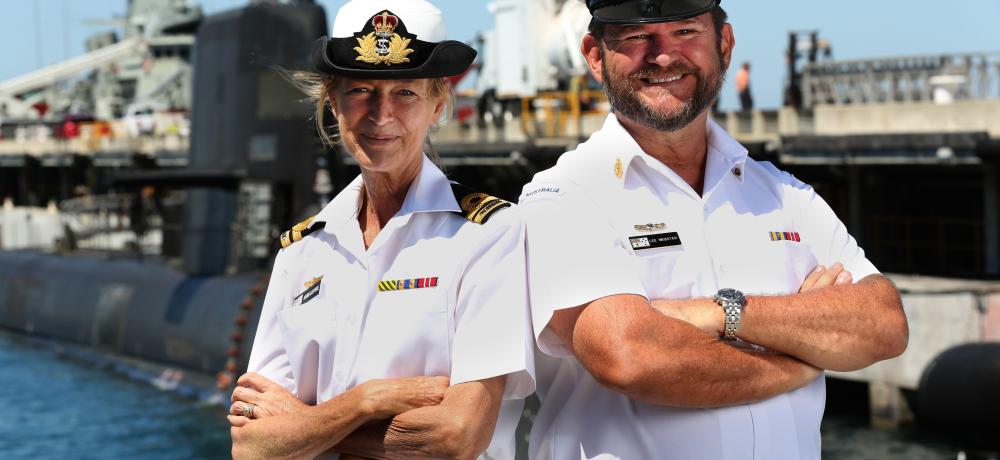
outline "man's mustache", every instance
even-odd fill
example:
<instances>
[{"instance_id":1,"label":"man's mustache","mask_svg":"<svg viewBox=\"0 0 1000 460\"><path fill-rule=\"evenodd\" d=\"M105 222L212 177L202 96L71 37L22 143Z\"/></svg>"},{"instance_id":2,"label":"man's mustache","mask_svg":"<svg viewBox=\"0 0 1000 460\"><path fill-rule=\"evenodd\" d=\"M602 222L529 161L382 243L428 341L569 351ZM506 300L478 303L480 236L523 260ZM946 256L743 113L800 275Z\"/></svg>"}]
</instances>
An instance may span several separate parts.
<instances>
[{"instance_id":1,"label":"man's mustache","mask_svg":"<svg viewBox=\"0 0 1000 460\"><path fill-rule=\"evenodd\" d=\"M699 77L701 76L699 69L689 64L682 62L676 62L664 67L653 65L647 65L637 71L630 74L629 79L659 79L672 77L683 74L692 74Z\"/></svg>"}]
</instances>

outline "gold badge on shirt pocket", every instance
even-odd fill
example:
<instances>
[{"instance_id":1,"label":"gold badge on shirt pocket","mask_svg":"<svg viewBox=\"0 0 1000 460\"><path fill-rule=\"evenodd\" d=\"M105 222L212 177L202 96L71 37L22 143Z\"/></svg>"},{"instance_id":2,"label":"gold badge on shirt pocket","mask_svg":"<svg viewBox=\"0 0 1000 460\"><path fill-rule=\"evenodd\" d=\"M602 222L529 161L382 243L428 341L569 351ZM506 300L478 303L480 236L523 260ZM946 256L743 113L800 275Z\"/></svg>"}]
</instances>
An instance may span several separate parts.
<instances>
[{"instance_id":1,"label":"gold badge on shirt pocket","mask_svg":"<svg viewBox=\"0 0 1000 460\"><path fill-rule=\"evenodd\" d=\"M644 232L649 232L658 231L666 229L666 223L648 223L646 224L637 224L632 227L637 231Z\"/></svg>"},{"instance_id":2,"label":"gold badge on shirt pocket","mask_svg":"<svg viewBox=\"0 0 1000 460\"><path fill-rule=\"evenodd\" d=\"M305 304L319 295L323 276L322 275L314 278L304 283L305 290L293 298L293 305L297 300L299 305Z\"/></svg>"}]
</instances>

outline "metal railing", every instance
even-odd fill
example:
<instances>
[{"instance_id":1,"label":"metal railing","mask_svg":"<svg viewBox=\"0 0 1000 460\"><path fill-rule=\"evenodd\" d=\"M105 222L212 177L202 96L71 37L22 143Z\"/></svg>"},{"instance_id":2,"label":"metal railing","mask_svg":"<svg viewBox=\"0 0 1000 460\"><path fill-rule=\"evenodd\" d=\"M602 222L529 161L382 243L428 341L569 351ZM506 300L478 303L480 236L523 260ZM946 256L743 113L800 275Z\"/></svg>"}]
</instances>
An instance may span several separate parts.
<instances>
[{"instance_id":1,"label":"metal railing","mask_svg":"<svg viewBox=\"0 0 1000 460\"><path fill-rule=\"evenodd\" d=\"M136 122L125 120L83 122L74 125L75 133L68 137L64 131L66 127L57 123L39 121L15 126L3 126L4 135L0 139L0 155L25 155L37 157L48 155L75 155L92 156L100 154L140 154L152 157L163 152L185 153L189 150L190 121L185 114L175 113L154 114L147 127L139 127Z\"/></svg>"},{"instance_id":2,"label":"metal railing","mask_svg":"<svg viewBox=\"0 0 1000 460\"><path fill-rule=\"evenodd\" d=\"M953 100L1000 98L1000 52L989 53L917 56L877 59L822 62L808 65L803 71L802 90L804 108L827 104L862 104L925 101L949 102Z\"/></svg>"},{"instance_id":3,"label":"metal railing","mask_svg":"<svg viewBox=\"0 0 1000 460\"><path fill-rule=\"evenodd\" d=\"M90 195L63 201L56 206L53 202L48 208L31 208L7 206L0 208L0 249L87 250L140 252L144 254L160 254L164 231L179 232L178 223L166 223L160 212L165 207L179 207L184 196L167 194L158 206L151 203L144 203L144 209L134 209L136 196L129 194L111 194L107 195ZM137 234L133 219L138 216L143 217L142 234Z\"/></svg>"}]
</instances>

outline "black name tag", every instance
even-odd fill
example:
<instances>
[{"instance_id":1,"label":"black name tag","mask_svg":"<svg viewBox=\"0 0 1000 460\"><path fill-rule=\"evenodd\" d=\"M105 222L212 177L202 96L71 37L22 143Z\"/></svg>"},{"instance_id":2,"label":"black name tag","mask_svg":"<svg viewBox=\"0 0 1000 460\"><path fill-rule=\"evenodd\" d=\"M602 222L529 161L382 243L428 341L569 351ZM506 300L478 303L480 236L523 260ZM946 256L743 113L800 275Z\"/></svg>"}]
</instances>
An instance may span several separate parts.
<instances>
[{"instance_id":1,"label":"black name tag","mask_svg":"<svg viewBox=\"0 0 1000 460\"><path fill-rule=\"evenodd\" d=\"M668 247L677 246L682 244L677 232L673 232L669 233L659 234L654 235L629 237L629 239L632 249L637 251L641 250Z\"/></svg>"}]
</instances>

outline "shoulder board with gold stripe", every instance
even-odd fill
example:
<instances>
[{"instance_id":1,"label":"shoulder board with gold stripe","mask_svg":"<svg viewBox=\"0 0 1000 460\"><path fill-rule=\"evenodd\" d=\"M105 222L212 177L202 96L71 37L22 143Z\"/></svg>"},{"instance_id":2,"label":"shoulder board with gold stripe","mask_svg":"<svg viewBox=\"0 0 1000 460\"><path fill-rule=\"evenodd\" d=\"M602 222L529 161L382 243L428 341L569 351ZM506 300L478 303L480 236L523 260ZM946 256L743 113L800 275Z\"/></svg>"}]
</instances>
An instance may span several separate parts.
<instances>
[{"instance_id":1,"label":"shoulder board with gold stripe","mask_svg":"<svg viewBox=\"0 0 1000 460\"><path fill-rule=\"evenodd\" d=\"M460 214L471 222L478 224L485 224L493 215L502 210L511 207L512 203L497 197L484 193L473 190L463 185L456 183L452 183L452 187L453 191L462 211Z\"/></svg>"},{"instance_id":2,"label":"shoulder board with gold stripe","mask_svg":"<svg viewBox=\"0 0 1000 460\"><path fill-rule=\"evenodd\" d=\"M325 222L319 222L313 223L314 216L293 226L290 230L283 233L280 238L281 247L286 248L317 230L321 229L325 226Z\"/></svg>"}]
</instances>

